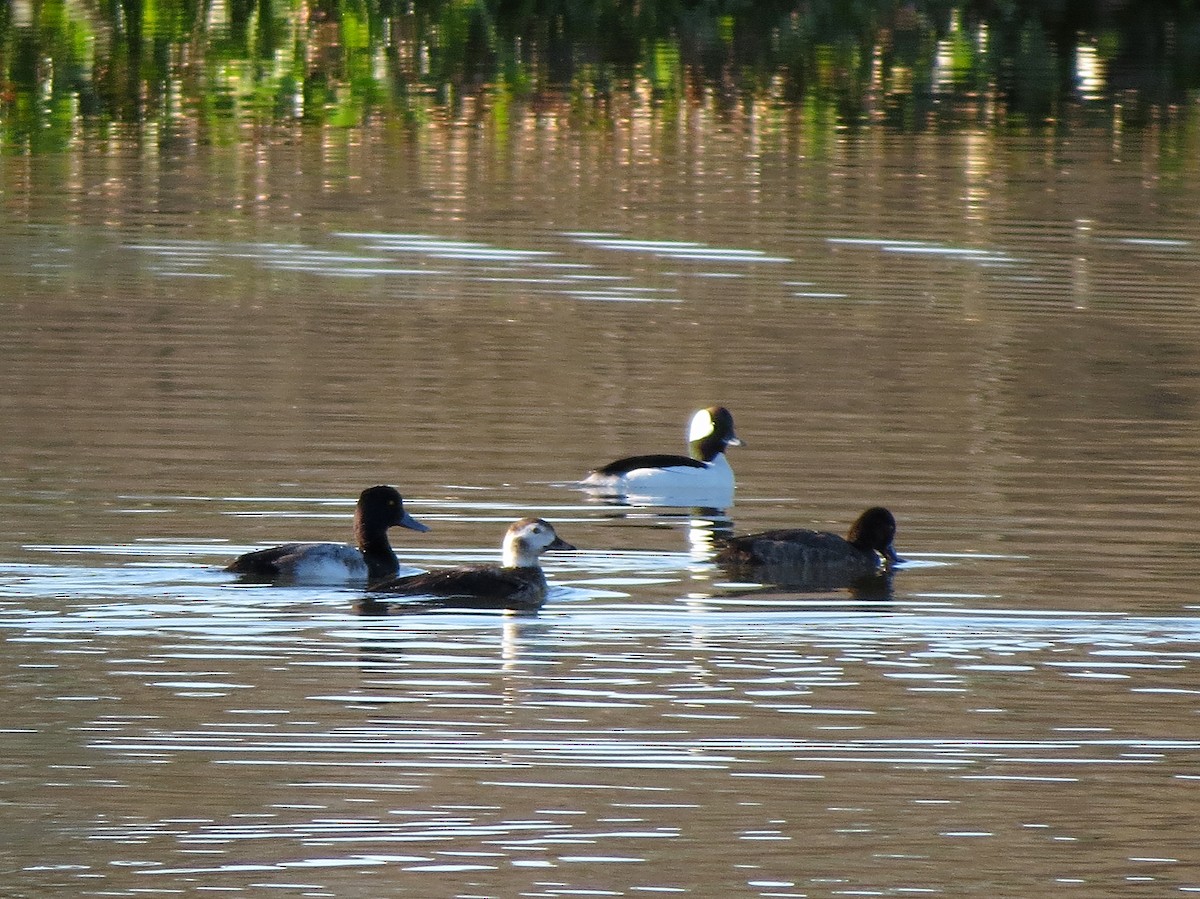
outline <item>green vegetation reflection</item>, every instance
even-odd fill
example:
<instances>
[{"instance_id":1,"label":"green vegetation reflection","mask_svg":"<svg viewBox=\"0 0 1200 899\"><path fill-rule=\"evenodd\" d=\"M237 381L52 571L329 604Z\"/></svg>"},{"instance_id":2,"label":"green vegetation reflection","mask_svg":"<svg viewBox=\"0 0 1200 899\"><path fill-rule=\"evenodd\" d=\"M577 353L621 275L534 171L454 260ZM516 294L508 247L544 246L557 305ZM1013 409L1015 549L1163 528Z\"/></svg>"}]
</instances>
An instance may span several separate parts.
<instances>
[{"instance_id":1,"label":"green vegetation reflection","mask_svg":"<svg viewBox=\"0 0 1200 899\"><path fill-rule=\"evenodd\" d=\"M603 122L634 109L669 110L701 101L729 111L766 102L841 128L876 124L909 130L938 126L1035 127L1118 113L1126 125L1194 113L1200 81L1200 7L1188 2L965 3L874 0L682 2L678 0L309 0L8 0L0 5L0 142L8 150L49 150L66 146L87 124L187 121L215 140L236 138L238 125L298 122L350 127L379 119L410 125L474 117L503 129L518 116L559 114L579 124Z\"/></svg>"}]
</instances>

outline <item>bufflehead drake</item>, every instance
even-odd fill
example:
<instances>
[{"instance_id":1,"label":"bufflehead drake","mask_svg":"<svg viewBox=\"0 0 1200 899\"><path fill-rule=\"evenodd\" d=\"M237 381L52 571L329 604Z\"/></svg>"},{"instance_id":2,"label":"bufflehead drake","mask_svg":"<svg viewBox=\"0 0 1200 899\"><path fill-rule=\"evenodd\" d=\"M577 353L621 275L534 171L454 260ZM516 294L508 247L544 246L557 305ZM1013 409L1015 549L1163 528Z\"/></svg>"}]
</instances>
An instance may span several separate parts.
<instances>
[{"instance_id":1,"label":"bufflehead drake","mask_svg":"<svg viewBox=\"0 0 1200 899\"><path fill-rule=\"evenodd\" d=\"M540 554L546 550L571 550L576 548L560 538L550 523L539 518L524 518L512 524L504 536L501 566L465 566L387 580L370 588L375 593L439 597L437 601L396 607L395 612L409 608L464 608L534 610L541 606L547 592L547 581L538 563ZM369 597L359 603L358 610L364 614L387 614L390 610L386 603Z\"/></svg>"},{"instance_id":2,"label":"bufflehead drake","mask_svg":"<svg viewBox=\"0 0 1200 899\"><path fill-rule=\"evenodd\" d=\"M699 410L692 417L688 431L689 456L670 454L650 454L622 458L593 471L581 482L581 486L591 492L637 499L660 499L674 505L695 505L722 508L732 504L735 476L724 454L727 447L745 445L736 434L732 416L726 408L714 406Z\"/></svg>"},{"instance_id":3,"label":"bufflehead drake","mask_svg":"<svg viewBox=\"0 0 1200 899\"><path fill-rule=\"evenodd\" d=\"M399 569L398 560L389 543L387 532L390 527L399 526L422 532L430 529L405 511L400 493L393 487L380 485L368 488L359 496L354 515L354 531L357 547L332 543L290 543L250 552L237 557L225 570L242 575L244 580L279 581L297 584L337 584L357 582L372 582L395 576Z\"/></svg>"},{"instance_id":4,"label":"bufflehead drake","mask_svg":"<svg viewBox=\"0 0 1200 899\"><path fill-rule=\"evenodd\" d=\"M776 583L827 588L848 585L858 578L876 575L901 561L894 548L896 522L891 512L881 507L872 507L863 512L851 526L845 539L832 533L801 529L782 529L729 538L716 556L717 562L739 574L749 574L757 579Z\"/></svg>"}]
</instances>

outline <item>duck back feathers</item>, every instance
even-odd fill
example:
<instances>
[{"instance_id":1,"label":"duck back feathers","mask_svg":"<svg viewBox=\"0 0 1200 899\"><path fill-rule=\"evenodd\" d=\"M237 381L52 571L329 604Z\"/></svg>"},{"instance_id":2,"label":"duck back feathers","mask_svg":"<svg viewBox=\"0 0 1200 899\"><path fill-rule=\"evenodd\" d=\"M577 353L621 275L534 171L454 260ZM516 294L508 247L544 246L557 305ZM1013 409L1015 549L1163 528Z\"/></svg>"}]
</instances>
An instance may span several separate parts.
<instances>
[{"instance_id":1,"label":"duck back feathers","mask_svg":"<svg viewBox=\"0 0 1200 899\"><path fill-rule=\"evenodd\" d=\"M896 525L893 515L881 506L867 509L854 523L845 538L832 533L800 528L772 530L730 538L717 555L717 562L737 573L776 583L810 584L824 587L840 585L860 576L873 574L900 560L894 548Z\"/></svg>"}]
</instances>

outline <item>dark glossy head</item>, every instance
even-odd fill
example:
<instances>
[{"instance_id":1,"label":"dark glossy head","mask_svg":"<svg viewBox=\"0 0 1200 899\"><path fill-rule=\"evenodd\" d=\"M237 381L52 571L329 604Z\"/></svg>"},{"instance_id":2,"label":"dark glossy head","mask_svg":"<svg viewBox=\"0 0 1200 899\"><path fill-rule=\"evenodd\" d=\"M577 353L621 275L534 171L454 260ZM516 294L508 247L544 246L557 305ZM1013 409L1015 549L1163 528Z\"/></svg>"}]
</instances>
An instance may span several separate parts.
<instances>
[{"instance_id":1,"label":"dark glossy head","mask_svg":"<svg viewBox=\"0 0 1200 899\"><path fill-rule=\"evenodd\" d=\"M888 563L903 561L897 556L894 546L896 523L894 517L890 511L882 507L872 507L863 512L852 525L847 535L847 541L861 550L878 552Z\"/></svg>"},{"instance_id":2,"label":"dark glossy head","mask_svg":"<svg viewBox=\"0 0 1200 899\"><path fill-rule=\"evenodd\" d=\"M355 511L356 527L378 529L399 526L418 531L429 531L428 527L414 518L405 511L401 494L393 487L385 485L369 487L361 493Z\"/></svg>"},{"instance_id":3,"label":"dark glossy head","mask_svg":"<svg viewBox=\"0 0 1200 899\"><path fill-rule=\"evenodd\" d=\"M727 446L743 446L743 442L735 433L732 415L725 407L714 406L700 410L693 415L689 426L688 439L692 457L707 462L724 452Z\"/></svg>"}]
</instances>

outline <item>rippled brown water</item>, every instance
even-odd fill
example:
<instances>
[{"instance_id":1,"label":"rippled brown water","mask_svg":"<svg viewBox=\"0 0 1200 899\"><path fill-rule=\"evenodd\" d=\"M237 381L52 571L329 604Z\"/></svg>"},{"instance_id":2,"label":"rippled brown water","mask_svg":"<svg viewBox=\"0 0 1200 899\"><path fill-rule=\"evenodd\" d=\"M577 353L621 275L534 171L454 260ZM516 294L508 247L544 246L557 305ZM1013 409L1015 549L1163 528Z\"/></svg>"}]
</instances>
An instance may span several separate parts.
<instances>
[{"instance_id":1,"label":"rippled brown water","mask_svg":"<svg viewBox=\"0 0 1200 899\"><path fill-rule=\"evenodd\" d=\"M232 148L118 139L57 157L6 158L0 171L0 416L0 622L7 715L0 731L5 822L0 859L12 896L286 892L302 896L730 895L1159 896L1200 891L1193 818L1200 773L1196 536L1200 170L1160 152L1154 134L846 136L824 143L780 126L714 122L702 113L676 129L641 120L612 132L431 130L416 140L375 132L267 134ZM843 530L862 507L882 502L898 515L904 567L887 602L731 584L706 555L714 518L692 510L606 506L560 485L628 451L681 450L689 411L715 401L731 407L747 447L731 450L738 501L717 524L740 532L790 524ZM396 483L431 533L396 536L403 564L421 568L494 557L505 523L526 513L548 516L581 551L549 560L554 594L534 619L466 612L369 621L349 615L351 590L241 587L218 570L231 555L268 540L348 538L352 497L376 482Z\"/></svg>"}]
</instances>

